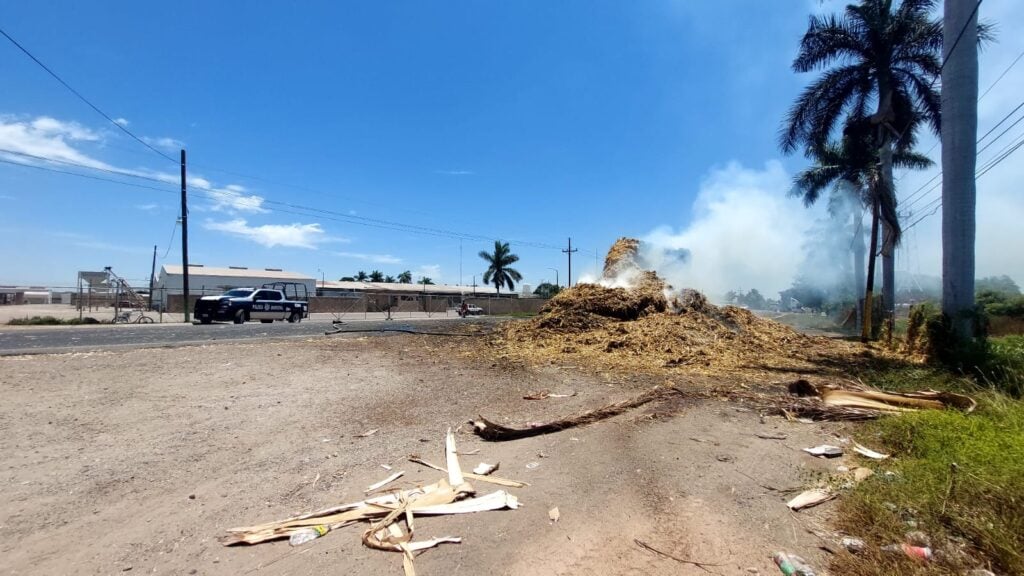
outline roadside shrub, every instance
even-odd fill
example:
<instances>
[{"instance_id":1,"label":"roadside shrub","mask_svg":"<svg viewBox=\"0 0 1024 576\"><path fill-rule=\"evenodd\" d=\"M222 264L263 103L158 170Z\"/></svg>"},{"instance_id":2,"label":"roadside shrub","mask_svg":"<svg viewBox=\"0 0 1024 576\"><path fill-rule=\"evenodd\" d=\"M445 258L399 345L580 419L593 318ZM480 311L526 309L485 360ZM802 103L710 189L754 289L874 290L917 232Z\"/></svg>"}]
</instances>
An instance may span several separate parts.
<instances>
[{"instance_id":1,"label":"roadside shrub","mask_svg":"<svg viewBox=\"0 0 1024 576\"><path fill-rule=\"evenodd\" d=\"M16 318L9 320L7 324L14 326L45 326L68 325L91 324L100 324L100 321L91 317L64 319L59 319L52 316L35 316L31 317Z\"/></svg>"}]
</instances>

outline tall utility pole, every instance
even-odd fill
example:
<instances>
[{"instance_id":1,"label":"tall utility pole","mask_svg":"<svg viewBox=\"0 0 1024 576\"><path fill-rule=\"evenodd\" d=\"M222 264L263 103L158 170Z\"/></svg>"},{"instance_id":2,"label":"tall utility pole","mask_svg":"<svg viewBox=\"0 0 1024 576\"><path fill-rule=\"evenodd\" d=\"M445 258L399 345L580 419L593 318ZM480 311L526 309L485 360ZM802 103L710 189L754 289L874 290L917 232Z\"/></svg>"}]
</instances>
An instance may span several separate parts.
<instances>
[{"instance_id":1,"label":"tall utility pole","mask_svg":"<svg viewBox=\"0 0 1024 576\"><path fill-rule=\"evenodd\" d=\"M572 253L578 252L578 249L573 249L571 243L571 236L568 239L568 248L561 251L568 255L568 271L567 288L571 288L572 284Z\"/></svg>"},{"instance_id":2,"label":"tall utility pole","mask_svg":"<svg viewBox=\"0 0 1024 576\"><path fill-rule=\"evenodd\" d=\"M149 289L148 306L151 311L153 307L153 294L155 287L155 267L156 261L157 247L155 244L154 246L151 269L151 273L149 285Z\"/></svg>"},{"instance_id":3,"label":"tall utility pole","mask_svg":"<svg viewBox=\"0 0 1024 576\"><path fill-rule=\"evenodd\" d=\"M952 322L953 333L958 340L965 341L973 336L975 322L973 317L975 280L976 190L976 154L978 82L977 11L980 3L973 0L945 0L943 23L945 62L941 75L942 147L942 278L943 288L942 311Z\"/></svg>"},{"instance_id":4,"label":"tall utility pole","mask_svg":"<svg viewBox=\"0 0 1024 576\"><path fill-rule=\"evenodd\" d=\"M181 181L181 199L182 251L183 273L183 300L184 320L185 324L190 322L189 297L189 271L188 248L188 236L187 217L188 213L187 204L186 169L186 152L182 148L180 157L181 165L180 175Z\"/></svg>"}]
</instances>

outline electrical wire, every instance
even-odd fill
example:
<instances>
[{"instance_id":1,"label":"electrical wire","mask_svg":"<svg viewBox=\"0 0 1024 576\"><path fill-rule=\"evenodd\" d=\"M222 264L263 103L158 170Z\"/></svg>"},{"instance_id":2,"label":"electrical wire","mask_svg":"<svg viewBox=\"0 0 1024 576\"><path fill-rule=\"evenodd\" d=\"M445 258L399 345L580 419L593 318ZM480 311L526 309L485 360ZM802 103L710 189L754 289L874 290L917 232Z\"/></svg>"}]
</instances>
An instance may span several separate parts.
<instances>
[{"instance_id":1,"label":"electrical wire","mask_svg":"<svg viewBox=\"0 0 1024 576\"><path fill-rule=\"evenodd\" d=\"M176 233L177 228L180 222L180 217L176 219L172 228L171 234L167 244L167 249L164 254L161 258L161 261L165 260L168 256L173 245L173 241Z\"/></svg>"},{"instance_id":2,"label":"electrical wire","mask_svg":"<svg viewBox=\"0 0 1024 576\"><path fill-rule=\"evenodd\" d=\"M979 98L979 102L992 90L1021 59L1024 55L1024 51L1022 51L1013 61L1001 74L984 92Z\"/></svg>"},{"instance_id":3,"label":"electrical wire","mask_svg":"<svg viewBox=\"0 0 1024 576\"><path fill-rule=\"evenodd\" d=\"M12 37L4 30L0 27L0 33L32 60L73 94L95 111L123 132L147 148L164 158L176 164L180 162L149 144L129 130L123 125L112 118L89 100L64 80L50 68Z\"/></svg>"}]
</instances>

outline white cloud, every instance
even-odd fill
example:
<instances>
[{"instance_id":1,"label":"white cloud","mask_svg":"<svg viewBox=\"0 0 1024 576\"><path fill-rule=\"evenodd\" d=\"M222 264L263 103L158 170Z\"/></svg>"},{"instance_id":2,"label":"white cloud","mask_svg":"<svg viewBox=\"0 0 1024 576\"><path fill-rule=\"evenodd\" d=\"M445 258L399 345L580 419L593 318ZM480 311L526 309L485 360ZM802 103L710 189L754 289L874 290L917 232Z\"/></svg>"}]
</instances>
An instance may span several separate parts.
<instances>
[{"instance_id":1,"label":"white cloud","mask_svg":"<svg viewBox=\"0 0 1024 576\"><path fill-rule=\"evenodd\" d=\"M201 192L211 201L210 210L221 212L267 213L267 209L263 208L264 198L258 195L248 195L241 193L245 190L242 186L229 185L223 188L211 188Z\"/></svg>"},{"instance_id":2,"label":"white cloud","mask_svg":"<svg viewBox=\"0 0 1024 576\"><path fill-rule=\"evenodd\" d=\"M96 133L74 122L65 122L43 116L30 121L23 121L8 117L0 117L0 149L67 162L71 162L94 168L113 169L110 165L95 159L72 147L71 142L94 142L100 139ZM0 156L13 161L28 164L38 163L32 159L14 154L5 154L0 151Z\"/></svg>"},{"instance_id":3,"label":"white cloud","mask_svg":"<svg viewBox=\"0 0 1024 576\"><path fill-rule=\"evenodd\" d=\"M267 224L256 226L250 226L245 219L236 219L228 221L219 222L207 220L204 224L204 228L225 233L246 239L269 248L278 246L317 249L318 245L331 240L318 223Z\"/></svg>"},{"instance_id":4,"label":"white cloud","mask_svg":"<svg viewBox=\"0 0 1024 576\"><path fill-rule=\"evenodd\" d=\"M112 121L117 124L123 127L127 127L130 123L128 120L122 117L118 117L120 118L116 118Z\"/></svg>"},{"instance_id":5,"label":"white cloud","mask_svg":"<svg viewBox=\"0 0 1024 576\"><path fill-rule=\"evenodd\" d=\"M758 288L763 294L773 294L789 286L803 257L800 247L806 232L813 220L813 211L805 209L798 199L787 197L791 179L779 162L774 160L766 163L762 170L748 169L736 162L712 170L702 182L692 210L693 219L686 227L677 231L668 226L658 227L642 239L651 247L651 254L644 254L675 288L697 288L716 300L728 290ZM689 259L679 258L683 251L689 251Z\"/></svg>"},{"instance_id":6,"label":"white cloud","mask_svg":"<svg viewBox=\"0 0 1024 576\"><path fill-rule=\"evenodd\" d=\"M438 170L434 173L445 175L461 176L466 175L472 175L476 173L470 170L458 169L452 170Z\"/></svg>"},{"instance_id":7,"label":"white cloud","mask_svg":"<svg viewBox=\"0 0 1024 576\"><path fill-rule=\"evenodd\" d=\"M153 203L149 203L147 204L135 205L136 209L147 212L154 212L159 211L160 205Z\"/></svg>"},{"instance_id":8,"label":"white cloud","mask_svg":"<svg viewBox=\"0 0 1024 576\"><path fill-rule=\"evenodd\" d=\"M414 273L414 282L419 280L420 278L425 277L429 278L436 283L441 283L441 266L437 264L431 264L429 265L422 265L418 267Z\"/></svg>"},{"instance_id":9,"label":"white cloud","mask_svg":"<svg viewBox=\"0 0 1024 576\"><path fill-rule=\"evenodd\" d=\"M152 146L169 150L179 150L185 147L185 143L176 139L168 137L159 137L155 138L143 136L141 139Z\"/></svg>"},{"instance_id":10,"label":"white cloud","mask_svg":"<svg viewBox=\"0 0 1024 576\"><path fill-rule=\"evenodd\" d=\"M372 254L364 253L342 252L335 252L338 256L366 261L375 263L388 264L398 264L402 262L402 259L388 254Z\"/></svg>"}]
</instances>

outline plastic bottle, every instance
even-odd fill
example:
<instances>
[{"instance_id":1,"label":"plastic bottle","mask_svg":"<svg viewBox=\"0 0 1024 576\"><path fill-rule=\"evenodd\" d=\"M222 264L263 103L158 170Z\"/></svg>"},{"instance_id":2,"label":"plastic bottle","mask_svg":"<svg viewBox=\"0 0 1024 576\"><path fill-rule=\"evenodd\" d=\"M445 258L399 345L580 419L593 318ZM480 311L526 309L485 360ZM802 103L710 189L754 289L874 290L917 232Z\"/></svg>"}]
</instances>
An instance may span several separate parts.
<instances>
[{"instance_id":1,"label":"plastic bottle","mask_svg":"<svg viewBox=\"0 0 1024 576\"><path fill-rule=\"evenodd\" d=\"M797 556L783 552L777 552L771 557L785 576L817 576L812 568L801 558Z\"/></svg>"},{"instance_id":2,"label":"plastic bottle","mask_svg":"<svg viewBox=\"0 0 1024 576\"><path fill-rule=\"evenodd\" d=\"M893 544L881 547L881 551L889 553L897 553L902 552L909 557L920 560L927 561L932 560L933 552L930 547L915 546L910 544L902 543L904 544Z\"/></svg>"},{"instance_id":3,"label":"plastic bottle","mask_svg":"<svg viewBox=\"0 0 1024 576\"><path fill-rule=\"evenodd\" d=\"M325 525L317 525L294 532L289 539L289 544L292 546L299 546L314 540L324 535L329 531L329 527Z\"/></svg>"}]
</instances>

